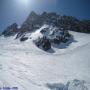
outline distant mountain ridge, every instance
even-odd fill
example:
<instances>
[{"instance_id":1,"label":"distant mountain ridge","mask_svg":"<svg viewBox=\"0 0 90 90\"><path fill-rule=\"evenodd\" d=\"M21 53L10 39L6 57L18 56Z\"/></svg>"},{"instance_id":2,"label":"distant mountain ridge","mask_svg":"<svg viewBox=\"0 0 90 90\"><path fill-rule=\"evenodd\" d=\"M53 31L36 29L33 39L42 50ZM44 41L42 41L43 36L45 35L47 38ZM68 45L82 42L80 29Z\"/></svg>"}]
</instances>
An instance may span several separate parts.
<instances>
[{"instance_id":1,"label":"distant mountain ridge","mask_svg":"<svg viewBox=\"0 0 90 90\"><path fill-rule=\"evenodd\" d=\"M80 32L86 33L90 33L90 20L82 20L82 21L77 19L76 17L68 16L63 15L65 16L63 16L59 15L54 12L46 13L48 12L43 12L42 14L38 14L33 11L32 11L28 17L25 21L21 26L22 27L18 28L18 25L15 23L10 26L7 27L2 33L2 35L7 36L13 35L17 33L21 34L22 33L27 32L31 32L39 28L44 24L46 24L51 25L51 24L60 28L63 28L69 30Z\"/></svg>"}]
</instances>

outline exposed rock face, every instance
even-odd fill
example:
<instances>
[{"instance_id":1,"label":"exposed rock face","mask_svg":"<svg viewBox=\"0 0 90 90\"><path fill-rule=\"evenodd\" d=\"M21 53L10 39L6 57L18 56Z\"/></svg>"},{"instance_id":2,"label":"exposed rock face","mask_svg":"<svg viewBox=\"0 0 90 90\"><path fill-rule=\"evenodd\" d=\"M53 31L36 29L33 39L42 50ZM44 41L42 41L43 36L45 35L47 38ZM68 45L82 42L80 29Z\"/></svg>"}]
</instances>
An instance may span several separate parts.
<instances>
[{"instance_id":1,"label":"exposed rock face","mask_svg":"<svg viewBox=\"0 0 90 90\"><path fill-rule=\"evenodd\" d=\"M59 47L60 43L65 43L69 41L71 37L71 34L69 34L68 30L62 29L64 28L59 28L52 25L45 25L43 26L38 30L35 32L34 33L33 37L36 39L33 40L36 46L46 51L50 49L51 47L52 46L56 44L57 44ZM35 34L36 36L37 37L34 36Z\"/></svg>"},{"instance_id":2,"label":"exposed rock face","mask_svg":"<svg viewBox=\"0 0 90 90\"><path fill-rule=\"evenodd\" d=\"M44 37L37 39L37 41L35 43L37 46L38 47L46 51L50 49L51 49L51 44L50 40L46 37L44 35Z\"/></svg>"},{"instance_id":3,"label":"exposed rock face","mask_svg":"<svg viewBox=\"0 0 90 90\"><path fill-rule=\"evenodd\" d=\"M45 12L40 15L39 15L32 11L26 20L22 25L20 30L22 31L20 32L24 32L28 31L32 32L34 30L39 28L44 24L49 24L54 23L54 19L57 19L58 14L57 16L56 13L47 13Z\"/></svg>"},{"instance_id":4,"label":"exposed rock face","mask_svg":"<svg viewBox=\"0 0 90 90\"><path fill-rule=\"evenodd\" d=\"M48 82L47 87L50 88L50 90L88 90L87 86L85 86L85 84L83 80L78 80L77 79L67 82L67 84L65 85L61 83L57 83L49 84Z\"/></svg>"},{"instance_id":5,"label":"exposed rock face","mask_svg":"<svg viewBox=\"0 0 90 90\"><path fill-rule=\"evenodd\" d=\"M85 85L84 81L83 80L79 80L75 79L75 80L69 82L68 90L88 90L88 89Z\"/></svg>"},{"instance_id":6,"label":"exposed rock face","mask_svg":"<svg viewBox=\"0 0 90 90\"><path fill-rule=\"evenodd\" d=\"M56 27L51 25L51 26L48 27L41 30L41 33L49 39L51 43L60 44L61 42L66 43L69 39L71 35L69 34L68 30L61 28Z\"/></svg>"},{"instance_id":7,"label":"exposed rock face","mask_svg":"<svg viewBox=\"0 0 90 90\"><path fill-rule=\"evenodd\" d=\"M25 32L29 31L32 32L34 28L35 29L36 29L35 26L36 25L38 24L38 15L34 12L32 11L29 16L26 20L22 25L20 29L22 33Z\"/></svg>"},{"instance_id":8,"label":"exposed rock face","mask_svg":"<svg viewBox=\"0 0 90 90\"><path fill-rule=\"evenodd\" d=\"M2 33L2 35L7 36L15 35L19 30L18 29L18 25L15 23L11 25L6 28Z\"/></svg>"},{"instance_id":9,"label":"exposed rock face","mask_svg":"<svg viewBox=\"0 0 90 90\"><path fill-rule=\"evenodd\" d=\"M18 32L20 33L18 33L19 35L17 36L22 36L23 34L23 33L27 32L31 32L35 31L35 30L40 28L43 24L46 24L55 26L59 28L63 28L67 30L70 30L79 32L90 33L90 20L83 20L81 21L74 17L70 16L64 16L66 15L62 16L61 16L53 12L50 13L44 12L41 14L37 14L33 11L32 11L24 23L22 24L20 29L18 31L17 24L15 23L6 28L4 32L2 34L5 36L9 36L13 35Z\"/></svg>"},{"instance_id":10,"label":"exposed rock face","mask_svg":"<svg viewBox=\"0 0 90 90\"><path fill-rule=\"evenodd\" d=\"M22 42L27 40L29 38L24 36L20 38L21 43Z\"/></svg>"},{"instance_id":11,"label":"exposed rock face","mask_svg":"<svg viewBox=\"0 0 90 90\"><path fill-rule=\"evenodd\" d=\"M41 14L36 14L36 13L32 11L26 20L22 25L20 30L22 31L20 32L25 32L30 31L30 32L34 31L34 30L39 28L44 24L46 24L51 25L51 24L60 28L65 28L63 29L71 30L79 32L90 33L90 20L87 20L81 21L74 17L70 16L64 16L66 15L62 16L61 16L53 12L50 13L44 12Z\"/></svg>"}]
</instances>

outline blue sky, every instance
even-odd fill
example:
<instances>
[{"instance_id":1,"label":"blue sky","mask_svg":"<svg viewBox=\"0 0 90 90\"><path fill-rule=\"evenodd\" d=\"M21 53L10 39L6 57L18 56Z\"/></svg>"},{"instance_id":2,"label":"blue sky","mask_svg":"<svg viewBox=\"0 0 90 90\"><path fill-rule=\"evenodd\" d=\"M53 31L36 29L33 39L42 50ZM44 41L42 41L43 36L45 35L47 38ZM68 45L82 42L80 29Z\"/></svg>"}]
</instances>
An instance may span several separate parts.
<instances>
[{"instance_id":1,"label":"blue sky","mask_svg":"<svg viewBox=\"0 0 90 90\"><path fill-rule=\"evenodd\" d=\"M48 11L52 12L50 11L57 12L59 14L63 15L63 14L67 15L74 16L80 19L90 19L90 0L27 0L27 2L24 0L0 0L0 31L2 31L9 25L15 22L19 24L20 25L22 24L25 19L26 19L30 12L34 10L35 11L38 13L40 13L44 11Z\"/></svg>"}]
</instances>

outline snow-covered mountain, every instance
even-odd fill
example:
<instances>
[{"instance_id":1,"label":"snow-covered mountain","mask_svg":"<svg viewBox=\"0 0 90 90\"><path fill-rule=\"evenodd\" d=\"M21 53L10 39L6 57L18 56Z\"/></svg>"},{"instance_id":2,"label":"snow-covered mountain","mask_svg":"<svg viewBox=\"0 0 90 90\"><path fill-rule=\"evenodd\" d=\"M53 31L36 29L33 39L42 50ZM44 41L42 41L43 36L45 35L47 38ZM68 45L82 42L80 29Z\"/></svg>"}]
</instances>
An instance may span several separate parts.
<instances>
[{"instance_id":1,"label":"snow-covered mountain","mask_svg":"<svg viewBox=\"0 0 90 90\"><path fill-rule=\"evenodd\" d=\"M83 21L77 19L77 18L70 16L62 16L57 14L53 12L50 13L44 12L41 14L36 14L36 13L32 11L28 17L25 21L21 26L20 28L16 23L15 23L9 26L3 31L1 35L5 35L3 36L7 37L16 35L16 37L14 38L18 39L19 37L20 41L26 41L29 37L31 38L33 37L30 37L30 34L38 36L34 42L36 46L46 51L53 48L50 47L58 45L59 47L59 44L66 43L68 42L68 46L73 40L74 42L73 36L67 32L71 30L74 31L88 33L90 33L90 21L88 20L83 20L85 21L81 20ZM28 34L29 36L26 35Z\"/></svg>"},{"instance_id":2,"label":"snow-covered mountain","mask_svg":"<svg viewBox=\"0 0 90 90\"><path fill-rule=\"evenodd\" d=\"M28 39L28 40L24 42L20 42L20 40L19 39L15 39L15 36L8 37L6 38L1 36L0 39L0 87L6 86L13 87L18 87L19 89L20 90L90 90L90 62L90 53L89 55L90 49L90 39L89 41L90 35L88 34L86 34L74 32L70 32L74 37L74 41L68 46L64 44L64 46L63 47L63 42L60 46L61 49L58 49L58 47L52 47L53 53L51 53L52 51L46 52L36 47L32 41L38 34L34 35L32 33L32 39ZM68 86L68 89L59 89L63 87L64 84L64 88L67 88ZM66 83L69 81L71 83ZM76 80L73 79L78 79ZM77 80L82 80L80 81ZM16 40L13 40L14 39ZM72 81L73 80L75 81Z\"/></svg>"},{"instance_id":3,"label":"snow-covered mountain","mask_svg":"<svg viewBox=\"0 0 90 90\"><path fill-rule=\"evenodd\" d=\"M4 31L0 37L0 88L7 87L13 88L16 90L90 90L90 53L89 55L90 49L90 34L80 33L69 30L69 29L73 28L68 26L71 25L71 21L75 23L79 22L77 19L72 17L74 19L68 19L69 20L71 20L67 27L66 25L68 24L64 22L62 23L61 21L65 21L68 22L67 19L67 17L58 15L55 13L48 13L44 12L43 14L39 15L35 14L37 13L32 12L27 19L22 25L19 29L18 27L19 26L15 23L10 26ZM59 24L58 21L59 21L61 22ZM77 28L72 27L75 29Z\"/></svg>"}]
</instances>

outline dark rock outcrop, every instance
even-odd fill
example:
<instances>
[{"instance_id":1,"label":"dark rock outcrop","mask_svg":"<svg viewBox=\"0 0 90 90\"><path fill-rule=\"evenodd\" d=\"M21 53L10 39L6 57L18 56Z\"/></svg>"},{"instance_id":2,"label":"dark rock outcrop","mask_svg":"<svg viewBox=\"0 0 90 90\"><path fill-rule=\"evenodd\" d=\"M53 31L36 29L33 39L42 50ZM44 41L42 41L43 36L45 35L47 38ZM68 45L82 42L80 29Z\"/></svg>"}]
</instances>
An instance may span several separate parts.
<instances>
[{"instance_id":1,"label":"dark rock outcrop","mask_svg":"<svg viewBox=\"0 0 90 90\"><path fill-rule=\"evenodd\" d=\"M21 43L22 42L27 40L29 38L24 36L20 38Z\"/></svg>"},{"instance_id":2,"label":"dark rock outcrop","mask_svg":"<svg viewBox=\"0 0 90 90\"><path fill-rule=\"evenodd\" d=\"M51 44L50 40L46 37L45 36L41 38L39 38L36 42L35 40L35 44L38 45L36 46L46 51L50 49L51 49Z\"/></svg>"},{"instance_id":3,"label":"dark rock outcrop","mask_svg":"<svg viewBox=\"0 0 90 90\"><path fill-rule=\"evenodd\" d=\"M85 85L85 81L81 80L78 80L77 79L67 82L67 84L65 85L62 83L51 83L53 84L47 83L46 86L51 90L89 90L87 86Z\"/></svg>"},{"instance_id":4,"label":"dark rock outcrop","mask_svg":"<svg viewBox=\"0 0 90 90\"><path fill-rule=\"evenodd\" d=\"M7 36L11 36L16 34L19 30L18 29L18 25L15 23L11 25L6 28L2 33L2 35Z\"/></svg>"}]
</instances>

